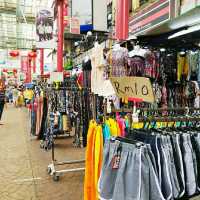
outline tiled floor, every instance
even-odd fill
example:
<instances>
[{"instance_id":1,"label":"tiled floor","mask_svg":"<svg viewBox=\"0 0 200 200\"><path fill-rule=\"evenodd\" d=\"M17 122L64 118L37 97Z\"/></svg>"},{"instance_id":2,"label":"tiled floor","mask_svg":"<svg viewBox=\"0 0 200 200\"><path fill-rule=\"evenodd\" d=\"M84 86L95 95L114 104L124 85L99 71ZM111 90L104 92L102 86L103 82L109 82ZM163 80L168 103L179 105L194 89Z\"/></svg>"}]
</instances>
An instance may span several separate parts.
<instances>
[{"instance_id":1,"label":"tiled floor","mask_svg":"<svg viewBox=\"0 0 200 200\"><path fill-rule=\"evenodd\" d=\"M9 106L5 110L3 118L5 124L0 127L0 200L83 200L83 188L84 172L76 172L63 175L58 182L54 182L50 176L48 175L46 170L48 165L51 161L51 152L46 152L42 149L40 149L40 142L30 137L29 132L29 120L27 111L24 109L14 108ZM58 160L75 159L80 159L84 158L84 149L80 149L72 147L72 139L68 138L56 140L56 157Z\"/></svg>"},{"instance_id":2,"label":"tiled floor","mask_svg":"<svg viewBox=\"0 0 200 200\"><path fill-rule=\"evenodd\" d=\"M5 111L3 116L5 124L0 127L0 200L83 200L83 188L84 172L76 172L63 175L58 182L54 182L51 177L47 174L47 167L51 160L51 152L46 152L42 149L40 149L40 142L30 137L29 132L29 118L26 109L20 109L9 106ZM84 149L80 149L72 147L72 139L68 138L64 139L56 139L56 156L57 160L76 159L84 159ZM200 196L192 199L195 200L200 200ZM80 165L76 166L80 168Z\"/></svg>"}]
</instances>

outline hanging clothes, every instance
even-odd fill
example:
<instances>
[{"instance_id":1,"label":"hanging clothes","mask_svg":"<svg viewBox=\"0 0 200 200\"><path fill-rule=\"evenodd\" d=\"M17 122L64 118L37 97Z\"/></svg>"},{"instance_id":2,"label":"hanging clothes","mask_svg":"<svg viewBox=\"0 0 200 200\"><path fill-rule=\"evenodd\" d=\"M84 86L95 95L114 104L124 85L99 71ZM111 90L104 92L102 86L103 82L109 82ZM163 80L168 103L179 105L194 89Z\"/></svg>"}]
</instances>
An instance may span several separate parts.
<instances>
[{"instance_id":1,"label":"hanging clothes","mask_svg":"<svg viewBox=\"0 0 200 200\"><path fill-rule=\"evenodd\" d=\"M94 48L93 49L91 61L92 61L92 66L91 79L91 89L94 94L98 94L101 95L103 93L102 88L102 86L105 80L104 77L104 63L105 65L103 54L103 46L99 44L96 43Z\"/></svg>"},{"instance_id":2,"label":"hanging clothes","mask_svg":"<svg viewBox=\"0 0 200 200\"><path fill-rule=\"evenodd\" d=\"M92 66L91 61L89 58L88 60L84 60L82 64L83 74L83 84L84 88L91 88L91 74Z\"/></svg>"},{"instance_id":3,"label":"hanging clothes","mask_svg":"<svg viewBox=\"0 0 200 200\"><path fill-rule=\"evenodd\" d=\"M128 57L128 50L126 48L120 47L115 49L115 47L108 55L108 63L112 64L111 65L111 76L117 77L126 76L127 72L126 65L127 67Z\"/></svg>"},{"instance_id":4,"label":"hanging clothes","mask_svg":"<svg viewBox=\"0 0 200 200\"><path fill-rule=\"evenodd\" d=\"M87 136L87 140L86 157L85 176L84 183L84 200L97 200L99 199L98 188L98 181L100 176L100 172L102 167L103 149L103 134L102 127L101 125L97 125L95 121L91 120L90 123Z\"/></svg>"},{"instance_id":5,"label":"hanging clothes","mask_svg":"<svg viewBox=\"0 0 200 200\"><path fill-rule=\"evenodd\" d=\"M182 55L178 54L177 59L178 64L177 69L177 80L180 81L183 79L184 80L186 80L188 76L189 72L189 66L188 57L186 55Z\"/></svg>"}]
</instances>

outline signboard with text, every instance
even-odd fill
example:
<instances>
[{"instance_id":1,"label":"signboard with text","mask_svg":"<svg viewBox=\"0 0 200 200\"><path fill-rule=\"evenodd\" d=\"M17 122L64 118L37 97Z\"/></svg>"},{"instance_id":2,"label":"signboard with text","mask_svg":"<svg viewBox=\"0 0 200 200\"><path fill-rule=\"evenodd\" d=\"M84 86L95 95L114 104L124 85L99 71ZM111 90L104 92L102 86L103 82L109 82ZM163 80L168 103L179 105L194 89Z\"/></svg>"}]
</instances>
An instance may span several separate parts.
<instances>
[{"instance_id":1,"label":"signboard with text","mask_svg":"<svg viewBox=\"0 0 200 200\"><path fill-rule=\"evenodd\" d=\"M134 98L141 99L141 101L152 103L155 101L152 85L149 78L141 77L111 77L110 79L113 87L117 96L121 98L127 97L130 98Z\"/></svg>"},{"instance_id":2,"label":"signboard with text","mask_svg":"<svg viewBox=\"0 0 200 200\"><path fill-rule=\"evenodd\" d=\"M129 23L129 32L132 34L136 34L136 35L148 30L155 28L155 27L164 23L171 19L171 18L175 16L175 0L160 0L153 3L151 4L144 9L140 11L136 14L131 17Z\"/></svg>"}]
</instances>

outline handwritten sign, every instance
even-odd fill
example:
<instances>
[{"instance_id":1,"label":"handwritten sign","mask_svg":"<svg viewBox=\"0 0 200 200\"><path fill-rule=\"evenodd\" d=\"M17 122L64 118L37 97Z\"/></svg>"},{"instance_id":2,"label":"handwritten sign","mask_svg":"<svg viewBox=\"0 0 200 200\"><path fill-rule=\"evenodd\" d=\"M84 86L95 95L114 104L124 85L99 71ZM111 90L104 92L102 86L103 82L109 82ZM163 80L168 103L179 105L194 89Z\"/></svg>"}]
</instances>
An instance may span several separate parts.
<instances>
[{"instance_id":1,"label":"handwritten sign","mask_svg":"<svg viewBox=\"0 0 200 200\"><path fill-rule=\"evenodd\" d=\"M142 101L152 103L155 101L152 85L149 79L150 78L140 77L111 77L110 79L113 87L115 91L117 96L121 98L128 97L141 99Z\"/></svg>"}]
</instances>

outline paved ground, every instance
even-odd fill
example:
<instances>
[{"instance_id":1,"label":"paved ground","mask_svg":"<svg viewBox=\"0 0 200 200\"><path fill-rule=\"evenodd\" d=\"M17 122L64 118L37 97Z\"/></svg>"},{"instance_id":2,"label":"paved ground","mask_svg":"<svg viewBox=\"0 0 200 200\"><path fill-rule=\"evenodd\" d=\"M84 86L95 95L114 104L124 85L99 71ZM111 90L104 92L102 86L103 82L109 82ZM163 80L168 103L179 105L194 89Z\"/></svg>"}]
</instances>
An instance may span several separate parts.
<instances>
[{"instance_id":1,"label":"paved ground","mask_svg":"<svg viewBox=\"0 0 200 200\"><path fill-rule=\"evenodd\" d=\"M6 125L0 126L0 196L0 200L83 200L83 185L84 173L82 172L69 173L62 176L59 182L54 182L50 176L46 172L47 167L51 160L51 156L50 152L46 152L39 147L39 141L33 140L30 139L28 123L28 115L25 109L21 109L9 107L5 111L3 118ZM80 159L84 158L84 150L73 148L71 139L59 139L57 141L56 156L58 160L75 159Z\"/></svg>"},{"instance_id":2,"label":"paved ground","mask_svg":"<svg viewBox=\"0 0 200 200\"><path fill-rule=\"evenodd\" d=\"M62 176L59 182L54 182L50 176L46 172L47 167L51 160L51 152L46 152L39 147L39 141L30 138L28 122L28 114L26 110L9 107L5 111L3 118L4 118L5 125L0 127L0 196L0 200L83 200L83 186L84 172L69 173ZM60 139L55 141L57 145L56 150L56 157L58 160L75 159L80 159L84 158L84 150L73 148L71 139ZM200 196L192 199L193 200L200 200Z\"/></svg>"}]
</instances>

